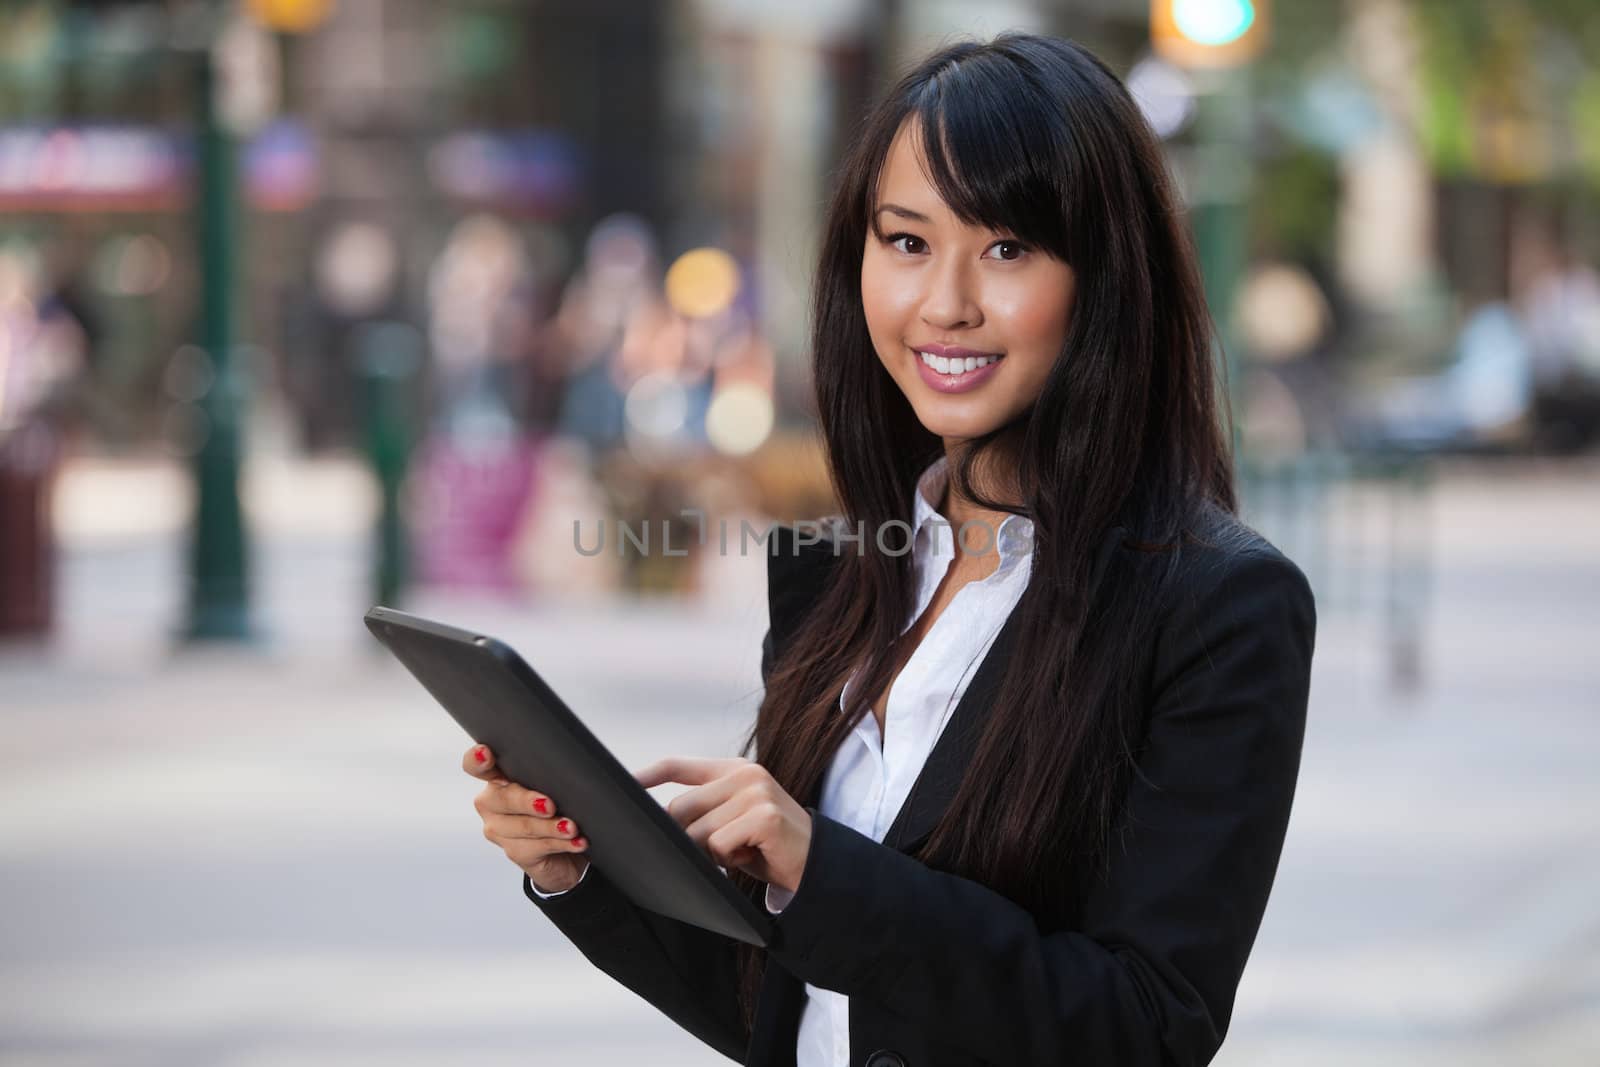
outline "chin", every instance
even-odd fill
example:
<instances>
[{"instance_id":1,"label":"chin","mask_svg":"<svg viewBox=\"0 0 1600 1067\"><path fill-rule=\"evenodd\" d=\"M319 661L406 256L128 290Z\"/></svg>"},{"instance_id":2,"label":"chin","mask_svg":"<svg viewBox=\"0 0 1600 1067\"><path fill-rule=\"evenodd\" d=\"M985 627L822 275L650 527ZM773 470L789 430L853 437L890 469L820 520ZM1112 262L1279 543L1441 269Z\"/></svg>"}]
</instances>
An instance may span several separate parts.
<instances>
[{"instance_id":1,"label":"chin","mask_svg":"<svg viewBox=\"0 0 1600 1067\"><path fill-rule=\"evenodd\" d=\"M924 409L917 412L920 424L932 434L945 438L963 439L976 438L997 428L1002 424L1002 420L986 415L962 417L947 412L929 411Z\"/></svg>"}]
</instances>

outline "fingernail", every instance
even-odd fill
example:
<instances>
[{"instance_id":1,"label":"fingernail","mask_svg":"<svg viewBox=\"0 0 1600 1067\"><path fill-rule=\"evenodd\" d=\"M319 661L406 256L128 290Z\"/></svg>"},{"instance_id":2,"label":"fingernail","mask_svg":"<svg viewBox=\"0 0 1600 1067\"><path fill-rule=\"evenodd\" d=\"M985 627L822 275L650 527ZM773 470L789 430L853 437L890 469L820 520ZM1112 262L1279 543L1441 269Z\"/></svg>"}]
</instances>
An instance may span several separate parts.
<instances>
[{"instance_id":1,"label":"fingernail","mask_svg":"<svg viewBox=\"0 0 1600 1067\"><path fill-rule=\"evenodd\" d=\"M480 746L474 752L475 757L477 762L481 763L486 762L487 758L486 752L484 748Z\"/></svg>"},{"instance_id":2,"label":"fingernail","mask_svg":"<svg viewBox=\"0 0 1600 1067\"><path fill-rule=\"evenodd\" d=\"M569 820L563 819L558 821L557 828L558 833L564 834L568 832L569 824Z\"/></svg>"},{"instance_id":3,"label":"fingernail","mask_svg":"<svg viewBox=\"0 0 1600 1067\"><path fill-rule=\"evenodd\" d=\"M548 814L548 800L545 798L536 798L533 802L534 809L541 814Z\"/></svg>"},{"instance_id":4,"label":"fingernail","mask_svg":"<svg viewBox=\"0 0 1600 1067\"><path fill-rule=\"evenodd\" d=\"M585 848L587 844L586 838L580 836L572 840L573 845L578 848Z\"/></svg>"}]
</instances>

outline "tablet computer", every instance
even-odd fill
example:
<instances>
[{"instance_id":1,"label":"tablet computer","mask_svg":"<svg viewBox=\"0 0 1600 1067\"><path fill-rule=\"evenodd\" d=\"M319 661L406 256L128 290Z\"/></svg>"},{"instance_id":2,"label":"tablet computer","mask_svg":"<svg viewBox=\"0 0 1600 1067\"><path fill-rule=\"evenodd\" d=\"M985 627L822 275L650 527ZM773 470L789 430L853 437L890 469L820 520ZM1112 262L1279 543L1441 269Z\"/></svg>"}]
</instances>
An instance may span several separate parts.
<instances>
[{"instance_id":1,"label":"tablet computer","mask_svg":"<svg viewBox=\"0 0 1600 1067\"><path fill-rule=\"evenodd\" d=\"M494 638L381 606L366 612L365 624L477 743L488 745L506 778L552 797L560 812L574 818L589 842L584 854L633 902L649 910L759 946L767 946L772 922L729 878L514 650Z\"/></svg>"}]
</instances>

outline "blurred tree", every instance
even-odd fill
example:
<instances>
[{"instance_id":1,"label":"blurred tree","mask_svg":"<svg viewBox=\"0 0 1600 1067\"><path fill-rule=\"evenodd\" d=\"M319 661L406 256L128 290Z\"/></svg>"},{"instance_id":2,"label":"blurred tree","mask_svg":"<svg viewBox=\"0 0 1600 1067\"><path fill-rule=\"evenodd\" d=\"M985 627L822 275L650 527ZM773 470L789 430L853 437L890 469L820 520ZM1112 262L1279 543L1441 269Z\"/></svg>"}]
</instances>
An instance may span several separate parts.
<instances>
[{"instance_id":1,"label":"blurred tree","mask_svg":"<svg viewBox=\"0 0 1600 1067\"><path fill-rule=\"evenodd\" d=\"M1340 183L1338 161L1332 154L1310 146L1288 142L1280 152L1269 154L1260 162L1256 176L1257 190L1252 203L1252 254L1301 260L1329 258L1333 251L1338 214L1327 207L1339 201Z\"/></svg>"},{"instance_id":2,"label":"blurred tree","mask_svg":"<svg viewBox=\"0 0 1600 1067\"><path fill-rule=\"evenodd\" d=\"M1576 163L1600 180L1600 159L1593 148L1600 136L1600 12L1592 0L1405 0L1417 30L1420 49L1418 73L1423 103L1417 134L1434 167L1443 175L1475 177L1514 184L1545 179Z\"/></svg>"},{"instance_id":3,"label":"blurred tree","mask_svg":"<svg viewBox=\"0 0 1600 1067\"><path fill-rule=\"evenodd\" d=\"M1347 17L1343 5L1322 0L1275 0L1272 11L1272 35L1270 45L1254 63L1254 73L1261 87L1299 84L1304 78L1307 66L1337 44L1339 32Z\"/></svg>"},{"instance_id":4,"label":"blurred tree","mask_svg":"<svg viewBox=\"0 0 1600 1067\"><path fill-rule=\"evenodd\" d=\"M1253 254L1279 256L1300 261L1325 261L1333 255L1337 217L1327 206L1338 201L1340 184L1338 155L1323 145L1310 143L1282 120L1284 102L1298 100L1306 89L1310 73L1336 62L1347 14L1343 5L1322 0L1276 0L1272 12L1272 38L1269 46L1251 67L1252 94L1263 110L1257 115L1252 147L1258 160L1251 212L1251 245Z\"/></svg>"}]
</instances>

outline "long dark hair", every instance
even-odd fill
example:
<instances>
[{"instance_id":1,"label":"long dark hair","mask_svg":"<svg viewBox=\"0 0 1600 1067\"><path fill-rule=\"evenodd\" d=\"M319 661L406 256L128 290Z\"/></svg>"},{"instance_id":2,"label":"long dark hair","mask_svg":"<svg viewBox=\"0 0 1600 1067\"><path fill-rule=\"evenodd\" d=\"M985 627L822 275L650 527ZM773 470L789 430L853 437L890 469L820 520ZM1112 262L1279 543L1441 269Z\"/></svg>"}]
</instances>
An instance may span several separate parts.
<instances>
[{"instance_id":1,"label":"long dark hair","mask_svg":"<svg viewBox=\"0 0 1600 1067\"><path fill-rule=\"evenodd\" d=\"M926 430L874 352L864 315L859 273L880 174L891 142L905 120L919 122L930 179L958 218L1013 235L1072 265L1078 285L1066 339L1036 402L1014 421L970 442L950 469L953 489L983 508L1028 516L1034 533L1030 581L1018 604L1017 642L953 804L916 856L928 865L980 881L1031 909L1044 927L1069 922L1084 889L1105 864L1144 718L1141 683L1160 583L1170 576L1176 545L1198 528L1207 509L1237 514L1225 403L1214 376L1214 334L1190 238L1156 138L1120 80L1095 55L1067 40L1008 32L987 43L961 42L937 51L904 77L864 120L836 178L815 276L812 332L814 389L832 482L848 529L868 531L865 552L847 545L809 614L773 664L754 726L744 746L794 798L812 803L834 752L903 659L897 639L916 602L912 558L895 535L877 552L874 533L892 520L910 523L917 475L943 453L941 438ZM1140 580L1125 572L1087 588L1096 547L1118 525L1136 552L1116 554L1120 566L1150 569ZM752 1022L763 963L761 951L741 944L742 1008ZM1014 474L1021 500L989 499L972 482L992 467ZM844 680L860 669L845 715L836 711ZM737 871L734 879L753 896L760 884ZM1062 868L1073 869L1072 884L1058 884Z\"/></svg>"}]
</instances>

